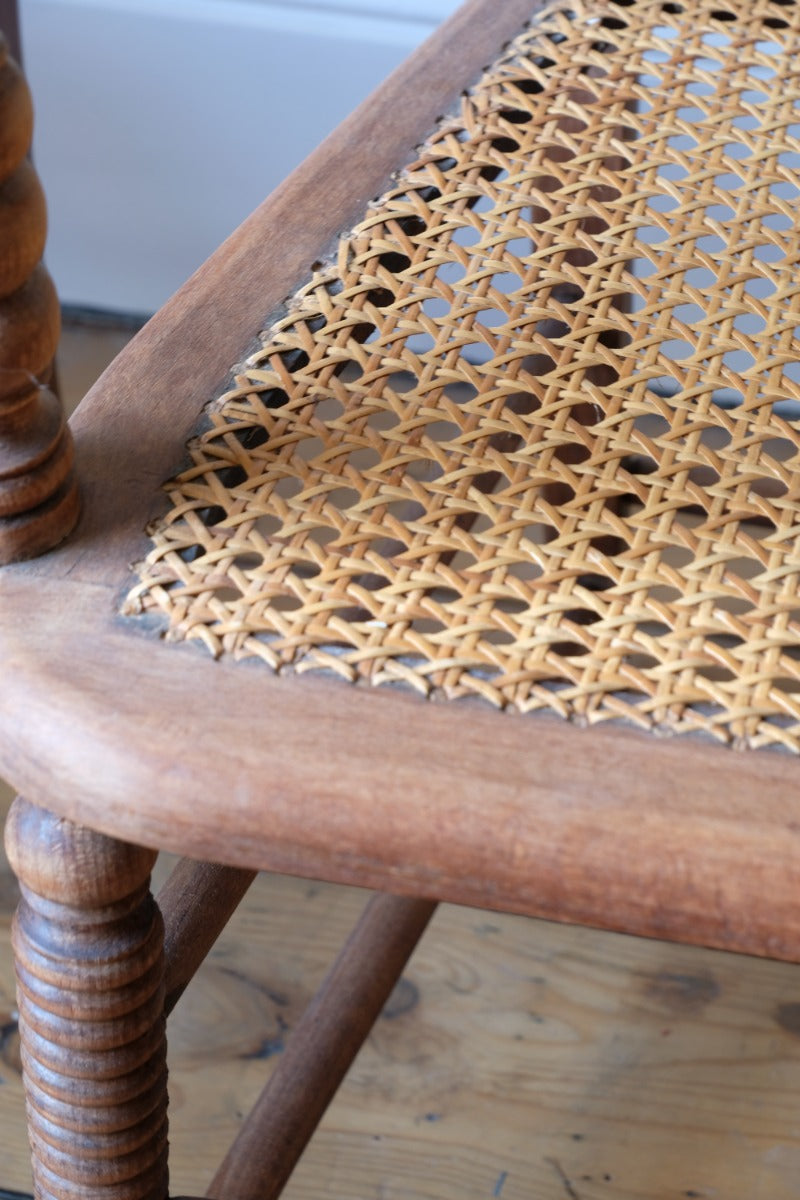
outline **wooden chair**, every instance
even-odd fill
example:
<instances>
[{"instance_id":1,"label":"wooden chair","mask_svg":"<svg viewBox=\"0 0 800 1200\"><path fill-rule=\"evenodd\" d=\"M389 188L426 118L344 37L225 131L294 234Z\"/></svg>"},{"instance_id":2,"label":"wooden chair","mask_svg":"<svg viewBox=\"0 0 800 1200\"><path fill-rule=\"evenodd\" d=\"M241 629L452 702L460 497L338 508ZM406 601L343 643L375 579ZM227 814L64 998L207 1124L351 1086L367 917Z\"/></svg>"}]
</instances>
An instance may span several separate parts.
<instances>
[{"instance_id":1,"label":"wooden chair","mask_svg":"<svg viewBox=\"0 0 800 1200\"><path fill-rule=\"evenodd\" d=\"M5 567L0 577L0 768L19 790L5 839L24 892L15 930L23 1056L38 1196L160 1200L167 1194L165 1016L259 869L358 883L379 890L207 1193L241 1200L276 1195L439 899L787 959L800 958L798 775L800 664L798 497L800 493L800 271L800 88L794 62L800 23L797 0L505 0L471 0L259 209L137 337L86 398L74 421L84 513L74 535L46 557ZM188 856L155 906L147 883L157 847Z\"/></svg>"},{"instance_id":2,"label":"wooden chair","mask_svg":"<svg viewBox=\"0 0 800 1200\"><path fill-rule=\"evenodd\" d=\"M41 185L29 156L33 119L30 91L16 61L9 55L9 42L20 53L16 4L0 3L0 29L8 29L8 43L0 33L0 565L16 557L40 553L62 539L74 526L78 513L78 495L72 468L74 448L57 399L44 385L53 384L53 361L60 332L60 309L54 285L41 260L46 236L46 207Z\"/></svg>"}]
</instances>

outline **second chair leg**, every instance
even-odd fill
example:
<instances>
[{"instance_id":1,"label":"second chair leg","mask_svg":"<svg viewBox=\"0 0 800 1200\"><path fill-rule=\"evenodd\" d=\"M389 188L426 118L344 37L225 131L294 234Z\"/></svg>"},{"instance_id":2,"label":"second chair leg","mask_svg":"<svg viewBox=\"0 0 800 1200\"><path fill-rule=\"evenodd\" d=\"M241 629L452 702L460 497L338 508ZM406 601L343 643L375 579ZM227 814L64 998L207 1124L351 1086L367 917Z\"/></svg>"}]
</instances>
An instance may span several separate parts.
<instances>
[{"instance_id":1,"label":"second chair leg","mask_svg":"<svg viewBox=\"0 0 800 1200\"><path fill-rule=\"evenodd\" d=\"M155 853L99 835L17 798L6 825L6 848L23 891L13 930L24 1078L36 1200L166 1200L168 1190L163 925L148 885Z\"/></svg>"}]
</instances>

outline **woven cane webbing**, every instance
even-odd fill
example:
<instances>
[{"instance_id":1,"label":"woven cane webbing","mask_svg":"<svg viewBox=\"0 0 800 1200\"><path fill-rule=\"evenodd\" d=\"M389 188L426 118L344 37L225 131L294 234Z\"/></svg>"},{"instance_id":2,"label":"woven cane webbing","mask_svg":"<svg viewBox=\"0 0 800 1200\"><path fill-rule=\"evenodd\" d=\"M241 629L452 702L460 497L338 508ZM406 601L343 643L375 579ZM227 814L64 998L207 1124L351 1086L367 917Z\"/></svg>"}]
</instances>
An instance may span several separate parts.
<instances>
[{"instance_id":1,"label":"woven cane webbing","mask_svg":"<svg viewBox=\"0 0 800 1200\"><path fill-rule=\"evenodd\" d=\"M172 637L201 639L214 655L258 656L273 669L328 669L350 681L401 682L427 695L474 696L520 711L549 709L583 722L619 718L666 731L704 730L735 745L800 747L800 2L794 0L561 0L545 10L503 54L339 246L335 261L319 265L211 411L208 430L190 447L191 466L167 486L173 508L157 528L126 611L161 610Z\"/></svg>"}]
</instances>

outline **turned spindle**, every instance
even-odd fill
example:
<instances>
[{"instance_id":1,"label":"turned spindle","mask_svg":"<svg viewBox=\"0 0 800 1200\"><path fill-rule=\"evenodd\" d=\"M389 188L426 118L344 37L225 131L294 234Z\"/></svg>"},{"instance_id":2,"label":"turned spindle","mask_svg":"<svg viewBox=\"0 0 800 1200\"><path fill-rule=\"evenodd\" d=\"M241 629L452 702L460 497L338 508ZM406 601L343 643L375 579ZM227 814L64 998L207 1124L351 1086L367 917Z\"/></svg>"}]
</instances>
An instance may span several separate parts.
<instances>
[{"instance_id":1,"label":"turned spindle","mask_svg":"<svg viewBox=\"0 0 800 1200\"><path fill-rule=\"evenodd\" d=\"M32 133L32 109L30 92L17 64L10 58L5 41L0 36L0 564L41 553L57 544L70 532L78 517L78 494L74 477L72 441L57 398L43 386L50 377L60 330L59 304L53 284L41 261L46 232L46 210L41 185L28 157Z\"/></svg>"},{"instance_id":2,"label":"turned spindle","mask_svg":"<svg viewBox=\"0 0 800 1200\"><path fill-rule=\"evenodd\" d=\"M6 848L23 893L13 926L22 1059L36 1200L167 1200L167 1113L163 930L161 915L148 889L155 854L87 830L17 798L6 824Z\"/></svg>"}]
</instances>

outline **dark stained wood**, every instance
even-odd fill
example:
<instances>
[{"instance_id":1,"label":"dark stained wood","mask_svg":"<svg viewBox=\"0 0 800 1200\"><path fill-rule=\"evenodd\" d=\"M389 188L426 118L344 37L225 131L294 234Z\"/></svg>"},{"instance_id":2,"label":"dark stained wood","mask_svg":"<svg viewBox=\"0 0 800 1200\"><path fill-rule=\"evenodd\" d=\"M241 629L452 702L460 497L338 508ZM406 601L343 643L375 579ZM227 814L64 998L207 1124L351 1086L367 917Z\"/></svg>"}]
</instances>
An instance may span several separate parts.
<instances>
[{"instance_id":1,"label":"dark stained wood","mask_svg":"<svg viewBox=\"0 0 800 1200\"><path fill-rule=\"evenodd\" d=\"M165 1200L167 1193L167 1112L163 970L163 925L147 884L155 855L71 824L18 798L11 807L6 826L6 851L23 890L13 929L21 1046L36 1196L41 1200L100 1200Z\"/></svg>"},{"instance_id":2,"label":"dark stained wood","mask_svg":"<svg viewBox=\"0 0 800 1200\"><path fill-rule=\"evenodd\" d=\"M550 718L505 718L475 702L435 706L396 691L368 692L319 680L273 678L265 671L211 661L198 649L167 647L151 632L117 616L128 563L145 551L144 523L161 503L157 487L177 461L201 407L262 321L407 153L531 10L529 3L476 0L420 51L277 191L120 355L80 408L77 423L87 512L73 539L46 559L6 568L0 577L0 652L9 683L0 690L0 768L29 798L108 834L243 868L281 870L418 894L789 958L800 951L800 921L794 900L800 876L800 839L794 814L798 764L779 754L739 755L695 740L667 741L620 728L577 730Z\"/></svg>"},{"instance_id":3,"label":"dark stained wood","mask_svg":"<svg viewBox=\"0 0 800 1200\"><path fill-rule=\"evenodd\" d=\"M264 323L309 272L312 263L333 248L339 232L353 223L444 112L458 103L461 92L541 4L541 0L470 0L400 67L250 216L130 343L86 397L71 425L78 445L84 513L75 537L39 570L122 586L129 563L145 552L144 524L163 504L158 488L183 458L184 444L195 428L202 408L224 384L231 367L253 342Z\"/></svg>"},{"instance_id":4,"label":"dark stained wood","mask_svg":"<svg viewBox=\"0 0 800 1200\"><path fill-rule=\"evenodd\" d=\"M117 617L130 562L145 550L144 523L162 504L157 487L179 461L201 409L268 315L384 183L389 173L534 7L528 0L475 0L321 148L228 242L131 345L93 390L75 422L85 482L86 514L74 540L43 562L9 567L0 576L0 767L32 801L58 811L49 821L52 837L65 818L113 837L248 869L268 868L489 907L788 958L800 957L800 825L797 819L798 764L786 755L731 753L697 739L670 742L622 729L576 729L555 720L503 717L477 703L433 705L399 692L369 692L321 680L272 678L266 672L210 661L201 650L165 647L151 629ZM17 940L25 985L46 1012L42 984L31 965L44 938L75 939L75 916L61 889L47 900L53 869L29 850L37 835L15 829L9 843L36 919L20 918ZM69 879L114 877L103 852L69 849ZM55 1041L41 1034L28 1051L34 1115L40 1100L35 1073L38 1056L50 1055L62 1074ZM88 1111L100 1110L119 1083L91 1069ZM33 1116L39 1171L55 1173L53 1152ZM93 944L111 936L96 908L106 903L102 888L82 911L96 919ZM101 1160L64 1158L82 1190ZM89 1033L100 1023L83 986L73 992ZM105 1191L111 1200L137 1200L140 1176ZM161 1158L151 1164L155 1190L164 1196ZM161 1149L159 1125L138 1158ZM142 956L134 944L120 956L126 968ZM78 976L68 957L59 975ZM152 1081L161 1103L160 1067ZM108 839L86 833L92 846Z\"/></svg>"},{"instance_id":5,"label":"dark stained wood","mask_svg":"<svg viewBox=\"0 0 800 1200\"><path fill-rule=\"evenodd\" d=\"M16 64L8 55L5 43L0 38L0 564L42 553L60 542L75 525L79 509L77 489L72 469L74 447L57 397L36 383L49 380L60 329L60 310L52 280L40 261L46 233L46 210L41 186L28 157L33 120L29 90Z\"/></svg>"},{"instance_id":6,"label":"dark stained wood","mask_svg":"<svg viewBox=\"0 0 800 1200\"><path fill-rule=\"evenodd\" d=\"M6 39L11 55L18 63L22 63L22 51L20 33L18 5L17 0L0 0L0 30Z\"/></svg>"},{"instance_id":7,"label":"dark stained wood","mask_svg":"<svg viewBox=\"0 0 800 1200\"><path fill-rule=\"evenodd\" d=\"M38 385L28 371L0 369L0 565L45 552L65 537L75 524L79 510L78 490L73 470L74 448L59 400L51 391Z\"/></svg>"},{"instance_id":8,"label":"dark stained wood","mask_svg":"<svg viewBox=\"0 0 800 1200\"><path fill-rule=\"evenodd\" d=\"M218 1200L276 1200L385 1003L436 908L436 903L377 894L370 899L362 916L293 1034L277 1067L209 1187L207 1195Z\"/></svg>"},{"instance_id":9,"label":"dark stained wood","mask_svg":"<svg viewBox=\"0 0 800 1200\"><path fill-rule=\"evenodd\" d=\"M166 971L165 984L165 1013L169 1015L257 875L255 871L242 870L184 859L178 863L158 895L157 902L164 918Z\"/></svg>"},{"instance_id":10,"label":"dark stained wood","mask_svg":"<svg viewBox=\"0 0 800 1200\"><path fill-rule=\"evenodd\" d=\"M403 692L357 688L321 679L272 677L268 672L209 660L204 650L145 642L112 617L115 599L107 590L38 582L35 621L24 619L29 590L10 570L0 575L0 660L14 685L0 688L1 770L35 802L46 804L56 777L62 815L122 838L244 868L282 871L360 885L791 959L800 957L800 829L797 818L798 762L789 754L732 752L696 738L663 739L617 727L577 729L557 719L504 716L480 704L432 704ZM98 613L109 612L109 631L97 641ZM62 662L53 650L68 643L71 656Z\"/></svg>"},{"instance_id":11,"label":"dark stained wood","mask_svg":"<svg viewBox=\"0 0 800 1200\"><path fill-rule=\"evenodd\" d=\"M583 1200L680 1200L688 1189L723 1200L797 1200L797 1075L800 1065L796 966L445 906L441 906L284 1191L285 1200L352 1199L397 1195L439 1200L488 1200L505 1171L500 1200L567 1200L550 1160L558 1160ZM364 893L266 873L258 878L169 1021L171 1181L174 1195L201 1196L328 968L363 908ZM0 1055L0 1184L29 1193L16 1036L10 1032ZM0 873L0 1035L13 1010L13 974L8 947L12 887Z\"/></svg>"}]
</instances>

